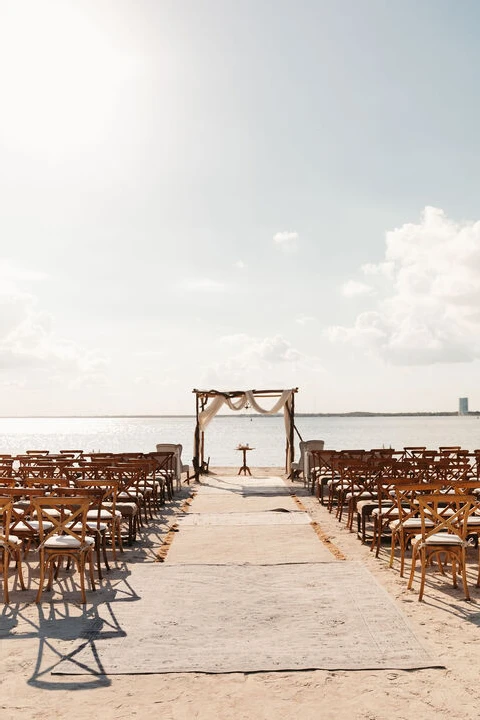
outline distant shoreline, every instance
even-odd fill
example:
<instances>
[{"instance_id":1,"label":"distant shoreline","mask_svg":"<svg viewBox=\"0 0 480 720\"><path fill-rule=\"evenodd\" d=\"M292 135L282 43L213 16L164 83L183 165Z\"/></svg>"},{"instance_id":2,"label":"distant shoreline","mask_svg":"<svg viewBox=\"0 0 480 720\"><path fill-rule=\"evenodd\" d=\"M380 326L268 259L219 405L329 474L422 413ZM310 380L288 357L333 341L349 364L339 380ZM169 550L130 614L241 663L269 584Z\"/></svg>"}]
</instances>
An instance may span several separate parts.
<instances>
[{"instance_id":1,"label":"distant shoreline","mask_svg":"<svg viewBox=\"0 0 480 720\"><path fill-rule=\"evenodd\" d=\"M371 417L451 417L455 416L464 417L480 417L480 411L471 411L462 415L457 412L449 412L445 411L433 412L393 412L387 413L356 411L351 412L339 413L295 413L295 417L343 417L348 418ZM159 419L164 418L195 419L195 415L189 414L165 414L153 415L149 414L141 415L126 415L32 415L24 416L0 415L0 419ZM269 416L256 413L242 413L242 417L278 417L280 414ZM231 414L220 414L216 417L229 418L238 418L237 413Z\"/></svg>"}]
</instances>

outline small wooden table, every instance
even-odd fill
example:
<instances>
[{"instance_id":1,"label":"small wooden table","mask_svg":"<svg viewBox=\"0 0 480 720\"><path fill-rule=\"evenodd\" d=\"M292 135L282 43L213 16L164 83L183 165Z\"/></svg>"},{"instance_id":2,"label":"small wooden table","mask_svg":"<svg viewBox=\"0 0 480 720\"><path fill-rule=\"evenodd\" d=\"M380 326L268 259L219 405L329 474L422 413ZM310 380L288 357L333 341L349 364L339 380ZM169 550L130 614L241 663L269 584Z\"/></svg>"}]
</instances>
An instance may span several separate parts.
<instances>
[{"instance_id":1,"label":"small wooden table","mask_svg":"<svg viewBox=\"0 0 480 720\"><path fill-rule=\"evenodd\" d=\"M251 473L249 468L246 463L246 455L247 451L256 449L251 447L247 444L248 445L237 445L239 446L235 449L243 452L243 463L241 468L239 469L238 474L239 475L243 472L245 476L248 473L251 477Z\"/></svg>"}]
</instances>

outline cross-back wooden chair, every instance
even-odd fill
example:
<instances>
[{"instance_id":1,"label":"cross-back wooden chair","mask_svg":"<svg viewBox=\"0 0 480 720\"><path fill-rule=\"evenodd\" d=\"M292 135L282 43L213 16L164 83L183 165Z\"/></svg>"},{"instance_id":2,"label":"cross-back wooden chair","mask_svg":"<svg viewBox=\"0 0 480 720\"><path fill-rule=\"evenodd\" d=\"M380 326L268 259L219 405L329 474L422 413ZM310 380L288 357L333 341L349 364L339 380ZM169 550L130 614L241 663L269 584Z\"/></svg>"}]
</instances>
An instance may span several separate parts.
<instances>
[{"instance_id":1,"label":"cross-back wooden chair","mask_svg":"<svg viewBox=\"0 0 480 720\"><path fill-rule=\"evenodd\" d=\"M451 567L453 586L457 588L457 574L461 574L466 601L470 599L466 571L466 555L468 528L468 519L478 508L478 500L475 496L463 493L436 493L432 494L419 495L417 499L421 522L421 530L412 543L412 565L408 585L408 590L412 588L417 561L421 562L421 576L418 600L422 600L424 592L427 565L435 558L443 575L444 573L444 562L449 560Z\"/></svg>"},{"instance_id":2,"label":"cross-back wooden chair","mask_svg":"<svg viewBox=\"0 0 480 720\"><path fill-rule=\"evenodd\" d=\"M396 483L395 489L398 513L398 518L390 523L391 537L391 549L389 567L393 566L396 546L398 542L400 550L400 574L403 578L406 551L409 544L421 531L422 525L419 509L419 497L430 494L438 494L443 496L446 504L451 494L471 494L478 489L480 483L476 480L464 480L457 482L450 482L447 486L441 481L421 482L412 482L408 479ZM427 527L430 521L426 518L425 523ZM474 528L471 533L474 534Z\"/></svg>"},{"instance_id":3,"label":"cross-back wooden chair","mask_svg":"<svg viewBox=\"0 0 480 720\"><path fill-rule=\"evenodd\" d=\"M388 494L391 480L397 473L397 463L392 454L389 456L375 456L370 460L371 470L371 482L370 480L371 493L363 498L357 500L355 509L357 520L357 534L360 538L363 545L366 541L366 531L367 521L373 519L373 534L372 545L381 539L384 522L383 516L394 501ZM376 535L380 531L380 536Z\"/></svg>"},{"instance_id":4,"label":"cross-back wooden chair","mask_svg":"<svg viewBox=\"0 0 480 720\"><path fill-rule=\"evenodd\" d=\"M21 482L25 482L30 479L52 478L60 476L60 471L59 466L55 463L38 462L37 460L31 461L27 460L20 461L17 471L17 476Z\"/></svg>"},{"instance_id":5,"label":"cross-back wooden chair","mask_svg":"<svg viewBox=\"0 0 480 720\"><path fill-rule=\"evenodd\" d=\"M33 504L33 497L41 497L45 494L43 488L26 488L15 487L2 490L2 492L12 499L12 505L10 525L10 532L21 539L23 546L23 550L24 558L26 558L32 545L36 547L39 542L39 526L40 522L35 515Z\"/></svg>"},{"instance_id":6,"label":"cross-back wooden chair","mask_svg":"<svg viewBox=\"0 0 480 720\"><path fill-rule=\"evenodd\" d=\"M0 478L9 477L14 477L14 468L13 470L14 459L13 457L7 458L9 457L0 457Z\"/></svg>"},{"instance_id":7,"label":"cross-back wooden chair","mask_svg":"<svg viewBox=\"0 0 480 720\"><path fill-rule=\"evenodd\" d=\"M139 488L139 484L143 474L143 469L141 464L134 461L126 462L117 462L111 465L109 469L110 475L115 481L118 487L116 508L121 514L123 519L128 523L128 528L127 543L130 545L135 542L138 529L143 526L142 511L145 511L145 522L148 522L145 499L144 495Z\"/></svg>"},{"instance_id":8,"label":"cross-back wooden chair","mask_svg":"<svg viewBox=\"0 0 480 720\"><path fill-rule=\"evenodd\" d=\"M41 602L45 578L48 574L47 590L51 590L54 577L55 563L57 563L56 575L61 561L64 557L75 563L79 572L82 604L86 604L85 582L86 566L88 562L91 589L96 590L93 569L93 557L94 539L87 534L87 515L90 503L89 498L83 496L67 497L33 497L33 504L40 522L40 534L39 557L40 575L38 592L36 598L37 603ZM44 524L48 522L48 529Z\"/></svg>"},{"instance_id":9,"label":"cross-back wooden chair","mask_svg":"<svg viewBox=\"0 0 480 720\"><path fill-rule=\"evenodd\" d=\"M22 548L22 540L10 531L11 519L11 514L13 505L12 498L5 496L0 496L0 543L3 577L3 591L4 603L9 603L9 589L8 585L9 577L9 569L11 558L15 561L16 570L22 591L25 589L22 567L22 558L21 554Z\"/></svg>"},{"instance_id":10,"label":"cross-back wooden chair","mask_svg":"<svg viewBox=\"0 0 480 720\"><path fill-rule=\"evenodd\" d=\"M67 457L70 459L78 460L79 458L80 460L83 455L84 450L71 450L66 449L58 451L60 452L58 453Z\"/></svg>"},{"instance_id":11,"label":"cross-back wooden chair","mask_svg":"<svg viewBox=\"0 0 480 720\"><path fill-rule=\"evenodd\" d=\"M174 481L176 469L175 467L176 459L175 451L155 451L150 453L147 455L155 461L155 478L162 479L165 485L167 498L172 501L174 492L173 480Z\"/></svg>"},{"instance_id":12,"label":"cross-back wooden chair","mask_svg":"<svg viewBox=\"0 0 480 720\"><path fill-rule=\"evenodd\" d=\"M426 446L406 446L403 448L404 454L405 459L409 458L413 458L423 455L421 454L427 450Z\"/></svg>"},{"instance_id":13,"label":"cross-back wooden chair","mask_svg":"<svg viewBox=\"0 0 480 720\"><path fill-rule=\"evenodd\" d=\"M103 579L101 564L102 556L106 571L110 570L107 554L107 537L108 525L101 521L101 515L103 495L103 489L100 487L82 487L81 489L77 487L58 487L55 491L56 496L65 498L82 496L89 500L89 507L87 515L87 524L86 533L94 538L97 570L99 580ZM74 527L75 531L80 529L79 523Z\"/></svg>"},{"instance_id":14,"label":"cross-back wooden chair","mask_svg":"<svg viewBox=\"0 0 480 720\"><path fill-rule=\"evenodd\" d=\"M339 464L340 480L336 488L337 498L337 520L342 521L344 507L347 506L347 527L351 529L357 501L361 499L371 499L376 489L372 467L368 458L356 459L341 459Z\"/></svg>"},{"instance_id":15,"label":"cross-back wooden chair","mask_svg":"<svg viewBox=\"0 0 480 720\"><path fill-rule=\"evenodd\" d=\"M113 560L117 560L117 547L123 554L123 543L121 530L122 514L117 508L118 482L110 475L105 479L96 479L92 478L84 479L79 477L76 481L76 486L79 490L80 495L85 488L98 488L102 490L102 496L100 507L90 508L87 514L87 521L94 522L99 522L107 525L107 538L110 540Z\"/></svg>"},{"instance_id":16,"label":"cross-back wooden chair","mask_svg":"<svg viewBox=\"0 0 480 720\"><path fill-rule=\"evenodd\" d=\"M312 479L312 492L317 498L322 505L324 505L324 490L329 480L333 480L335 473L335 466L334 459L339 451L331 450L324 450L311 450L311 457Z\"/></svg>"},{"instance_id":17,"label":"cross-back wooden chair","mask_svg":"<svg viewBox=\"0 0 480 720\"><path fill-rule=\"evenodd\" d=\"M349 461L362 461L365 457L366 450L362 449L355 449L351 450L343 450L338 452L333 459L333 478L327 482L328 492L328 501L327 506L330 513L336 501L336 513L338 518L339 512L339 506L344 494L345 488L348 484L345 480L343 470Z\"/></svg>"},{"instance_id":18,"label":"cross-back wooden chair","mask_svg":"<svg viewBox=\"0 0 480 720\"><path fill-rule=\"evenodd\" d=\"M404 572L406 551L411 539L420 532L421 528L417 498L420 494L432 493L435 489L439 490L443 487L441 483L435 486L431 483L417 481L409 477L406 478L398 478L394 486L397 509L397 518L390 521L389 528L391 535L391 549L389 563L389 567L393 567L396 547L398 543L400 554L400 576L403 577Z\"/></svg>"}]
</instances>

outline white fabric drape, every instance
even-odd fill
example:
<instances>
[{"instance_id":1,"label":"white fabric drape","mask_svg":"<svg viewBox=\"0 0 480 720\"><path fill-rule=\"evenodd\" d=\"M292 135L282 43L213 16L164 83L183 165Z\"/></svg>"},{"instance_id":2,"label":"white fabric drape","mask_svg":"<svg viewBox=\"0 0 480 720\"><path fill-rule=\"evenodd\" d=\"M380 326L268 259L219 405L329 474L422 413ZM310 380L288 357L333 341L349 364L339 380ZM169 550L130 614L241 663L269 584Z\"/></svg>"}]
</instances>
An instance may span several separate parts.
<instances>
[{"instance_id":1,"label":"white fabric drape","mask_svg":"<svg viewBox=\"0 0 480 720\"><path fill-rule=\"evenodd\" d=\"M287 410L287 404L293 394L293 389L282 391L281 395L272 408L268 409L261 407L258 403L252 390L247 391L241 395L234 401L232 398L219 395L213 398L211 402L199 415L198 420L201 431L204 431L213 418L220 410L225 403L231 411L239 411L245 408L247 404L258 413L269 415L275 414L284 408L285 418L290 416Z\"/></svg>"}]
</instances>

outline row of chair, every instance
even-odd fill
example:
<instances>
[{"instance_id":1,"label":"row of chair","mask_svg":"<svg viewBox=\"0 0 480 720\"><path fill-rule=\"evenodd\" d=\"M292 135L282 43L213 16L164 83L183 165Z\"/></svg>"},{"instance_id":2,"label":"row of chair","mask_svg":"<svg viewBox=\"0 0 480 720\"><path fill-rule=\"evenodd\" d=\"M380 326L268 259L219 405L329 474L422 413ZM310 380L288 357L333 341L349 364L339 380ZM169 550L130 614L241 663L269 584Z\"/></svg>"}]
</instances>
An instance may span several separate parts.
<instances>
[{"instance_id":1,"label":"row of chair","mask_svg":"<svg viewBox=\"0 0 480 720\"><path fill-rule=\"evenodd\" d=\"M9 602L8 577L10 563L14 562L20 587L25 588L21 563L27 561L31 550L38 550L40 577L36 602L41 600L45 577L48 577L47 589L51 588L53 579L57 577L63 557L76 564L80 577L82 603L86 603L85 576L87 567L92 589L95 589L94 568L96 559L98 579L102 579L101 562L108 571L107 547L111 548L112 558L116 561L117 551L123 552L124 539L129 545L135 541L137 533L167 501L173 499L176 474L176 451L157 451L150 453L84 453L80 451L70 451L54 454L43 451L30 451L21 456L0 456L0 512L1 516L0 545L3 556L3 582L4 602Z\"/></svg>"},{"instance_id":2,"label":"row of chair","mask_svg":"<svg viewBox=\"0 0 480 720\"><path fill-rule=\"evenodd\" d=\"M389 538L391 545L389 565L393 566L396 548L400 553L400 573L403 577L407 547L412 547L412 560L408 588L412 587L417 564L420 563L421 575L419 599L423 598L426 568L435 560L442 573L449 562L455 587L457 575L461 575L466 599L470 598L466 578L466 550L471 539L475 539L477 546L480 532L480 451L469 452L456 445L432 450L422 447L407 447L399 451L387 449L331 451L327 450L312 451L310 459L311 474L307 482L322 504L341 521L346 516L346 525L351 531L356 517L358 538L363 542L367 542L367 522L371 531L370 546L378 558L381 542L385 538ZM478 562L477 585L480 585L480 556Z\"/></svg>"}]
</instances>

